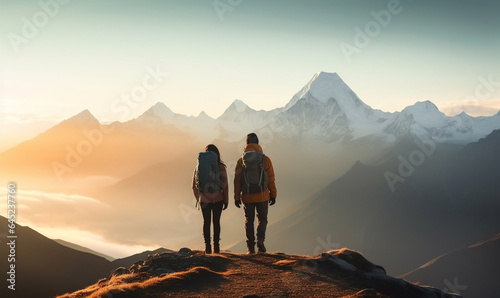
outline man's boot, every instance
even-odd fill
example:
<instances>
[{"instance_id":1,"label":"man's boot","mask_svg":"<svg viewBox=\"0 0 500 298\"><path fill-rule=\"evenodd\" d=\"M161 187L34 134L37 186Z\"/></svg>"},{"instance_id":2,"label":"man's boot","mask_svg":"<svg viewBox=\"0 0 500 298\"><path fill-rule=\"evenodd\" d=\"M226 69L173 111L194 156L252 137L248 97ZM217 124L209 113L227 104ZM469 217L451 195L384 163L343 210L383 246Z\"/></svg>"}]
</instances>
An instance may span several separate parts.
<instances>
[{"instance_id":1,"label":"man's boot","mask_svg":"<svg viewBox=\"0 0 500 298\"><path fill-rule=\"evenodd\" d=\"M257 242L258 252L261 253L266 253L266 249L264 245L264 241L263 239L259 239Z\"/></svg>"},{"instance_id":2,"label":"man's boot","mask_svg":"<svg viewBox=\"0 0 500 298\"><path fill-rule=\"evenodd\" d=\"M255 254L255 244L256 243L252 242L247 241L248 254Z\"/></svg>"}]
</instances>

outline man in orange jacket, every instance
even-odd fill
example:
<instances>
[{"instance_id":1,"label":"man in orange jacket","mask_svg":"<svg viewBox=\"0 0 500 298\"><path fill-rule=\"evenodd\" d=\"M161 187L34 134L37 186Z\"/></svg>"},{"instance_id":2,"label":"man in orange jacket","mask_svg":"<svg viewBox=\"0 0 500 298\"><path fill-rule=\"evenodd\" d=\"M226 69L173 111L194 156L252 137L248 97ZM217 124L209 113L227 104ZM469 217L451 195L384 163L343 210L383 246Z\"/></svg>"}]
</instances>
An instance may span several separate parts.
<instances>
[{"instance_id":1,"label":"man in orange jacket","mask_svg":"<svg viewBox=\"0 0 500 298\"><path fill-rule=\"evenodd\" d=\"M235 167L234 190L235 206L241 208L241 202L243 202L245 214L245 225L247 244L249 254L255 253L255 241L254 224L255 214L257 213L258 222L257 229L257 243L258 251L263 253L267 250L264 245L265 235L267 226L268 206L275 205L277 194L274 170L270 158L264 155L257 136L255 133L249 133L246 140L247 145L244 149L244 156L239 159ZM261 160L260 165L254 168L263 169L260 173L258 186L252 185L248 182L252 179L250 172L250 164L252 160L248 161L244 158L247 156L252 156L253 160ZM261 170L253 170L254 172Z\"/></svg>"}]
</instances>

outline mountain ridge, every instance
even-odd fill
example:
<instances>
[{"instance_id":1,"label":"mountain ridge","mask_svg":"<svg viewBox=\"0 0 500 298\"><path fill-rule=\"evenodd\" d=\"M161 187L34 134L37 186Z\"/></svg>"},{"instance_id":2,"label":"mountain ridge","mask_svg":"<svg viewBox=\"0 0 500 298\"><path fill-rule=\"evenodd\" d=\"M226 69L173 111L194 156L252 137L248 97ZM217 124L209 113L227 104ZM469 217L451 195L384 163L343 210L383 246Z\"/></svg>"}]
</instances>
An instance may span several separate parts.
<instances>
[{"instance_id":1,"label":"mountain ridge","mask_svg":"<svg viewBox=\"0 0 500 298\"><path fill-rule=\"evenodd\" d=\"M206 255L200 251L193 251L188 248L183 248L178 252L173 252L150 255L146 260L137 262L129 268L117 268L108 278L102 279L97 283L81 290L63 295L58 298L101 297L107 295L130 297L165 297L174 296L233 297L268 296L303 297L310 296L355 298L368 297L432 297L457 298L462 296L444 292L435 288L417 285L386 275L383 267L376 265L365 259L361 253L347 249L333 250L314 257L307 256L289 255L282 253L243 255L226 252L218 254Z\"/></svg>"},{"instance_id":2,"label":"mountain ridge","mask_svg":"<svg viewBox=\"0 0 500 298\"><path fill-rule=\"evenodd\" d=\"M435 286L446 286L446 288L460 293L467 297L494 297L498 296L498 291L492 286L500 276L500 260L497 256L500 246L500 233L486 240L481 241L464 248L449 252L435 258L416 269L401 276L401 278L415 282L419 282Z\"/></svg>"},{"instance_id":3,"label":"mountain ridge","mask_svg":"<svg viewBox=\"0 0 500 298\"><path fill-rule=\"evenodd\" d=\"M391 113L374 109L362 101L356 94L341 78L337 73L317 72L305 86L296 93L284 107L279 108L268 111L251 109L243 100L235 99L218 118L212 118L202 112L197 116L190 117L173 112L163 102L158 102L136 119L127 122L156 118L156 122L177 126L183 129L203 135L208 135L212 138L218 138L214 130L219 131L220 136L225 136L229 130L230 139L234 140L240 131L265 129L278 133L288 130L288 135L295 139L300 139L304 135L327 142L356 139L369 135L379 135L389 139L395 139L407 134L415 135L421 138L432 138L439 142L448 142L466 144L485 136L495 128L500 128L500 112L493 116L487 117L471 117L464 112L455 116L448 116L441 112L434 103L428 100L424 101L418 101L398 112ZM320 122L313 117L306 119L300 115L304 113L314 115L324 114ZM81 118L89 117L90 112L86 110L73 117ZM345 127L335 133L328 131L336 127ZM324 110L335 110L335 113L325 114Z\"/></svg>"}]
</instances>

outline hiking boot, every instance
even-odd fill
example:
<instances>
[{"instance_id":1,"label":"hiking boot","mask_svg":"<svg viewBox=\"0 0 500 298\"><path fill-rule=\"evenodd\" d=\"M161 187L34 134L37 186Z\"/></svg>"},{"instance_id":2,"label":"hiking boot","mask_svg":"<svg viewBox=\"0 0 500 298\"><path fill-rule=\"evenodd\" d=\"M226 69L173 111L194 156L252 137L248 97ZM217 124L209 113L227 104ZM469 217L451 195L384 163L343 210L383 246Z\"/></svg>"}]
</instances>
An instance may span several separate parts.
<instances>
[{"instance_id":1,"label":"hiking boot","mask_svg":"<svg viewBox=\"0 0 500 298\"><path fill-rule=\"evenodd\" d=\"M248 245L248 250L247 254L255 254L255 249L254 245Z\"/></svg>"},{"instance_id":2,"label":"hiking boot","mask_svg":"<svg viewBox=\"0 0 500 298\"><path fill-rule=\"evenodd\" d=\"M219 243L214 243L214 253L220 253L220 247Z\"/></svg>"},{"instance_id":3,"label":"hiking boot","mask_svg":"<svg viewBox=\"0 0 500 298\"><path fill-rule=\"evenodd\" d=\"M205 254L210 254L212 253L212 249L210 244L206 244L205 247L206 245L205 250Z\"/></svg>"},{"instance_id":4,"label":"hiking boot","mask_svg":"<svg viewBox=\"0 0 500 298\"><path fill-rule=\"evenodd\" d=\"M266 249L264 245L264 241L262 240L258 240L257 242L258 252L261 253L266 253Z\"/></svg>"}]
</instances>

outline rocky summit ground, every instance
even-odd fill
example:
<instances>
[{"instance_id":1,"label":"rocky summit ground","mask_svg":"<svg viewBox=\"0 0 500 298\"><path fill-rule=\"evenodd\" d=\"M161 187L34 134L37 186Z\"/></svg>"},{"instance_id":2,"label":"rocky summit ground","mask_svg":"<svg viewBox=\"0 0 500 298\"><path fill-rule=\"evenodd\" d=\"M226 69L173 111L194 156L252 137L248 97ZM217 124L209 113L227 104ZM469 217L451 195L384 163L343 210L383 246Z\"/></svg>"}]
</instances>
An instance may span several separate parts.
<instances>
[{"instance_id":1,"label":"rocky summit ground","mask_svg":"<svg viewBox=\"0 0 500 298\"><path fill-rule=\"evenodd\" d=\"M146 260L137 262L129 268L119 267L107 278L101 279L97 283L79 291L59 296L61 298L100 297L265 297L441 297L461 297L453 294L446 294L435 288L420 286L386 275L383 267L372 264L359 253L346 249L330 251L315 257L290 255L280 253L247 255L243 254L225 253L206 255L200 251L193 251L186 248L176 252L169 252L150 255Z\"/></svg>"}]
</instances>

